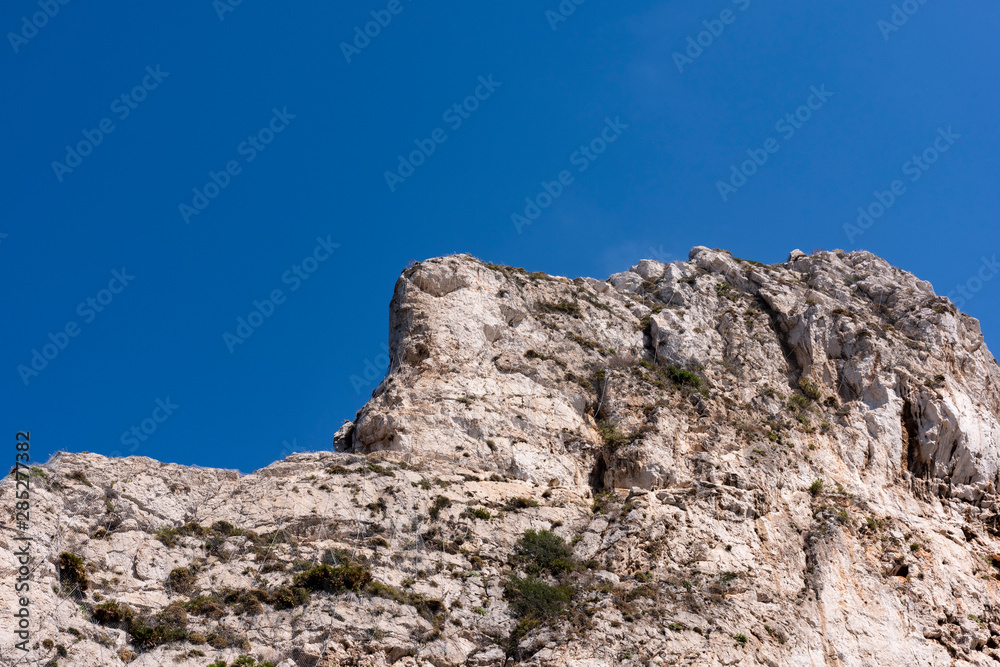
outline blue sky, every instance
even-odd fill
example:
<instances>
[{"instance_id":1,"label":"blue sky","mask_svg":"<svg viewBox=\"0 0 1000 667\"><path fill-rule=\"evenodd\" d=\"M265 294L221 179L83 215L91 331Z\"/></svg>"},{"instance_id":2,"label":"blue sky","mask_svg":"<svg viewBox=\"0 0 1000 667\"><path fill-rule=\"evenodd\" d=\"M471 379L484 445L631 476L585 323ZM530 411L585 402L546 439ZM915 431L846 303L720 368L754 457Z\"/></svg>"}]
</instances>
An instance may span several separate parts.
<instances>
[{"instance_id":1,"label":"blue sky","mask_svg":"<svg viewBox=\"0 0 1000 667\"><path fill-rule=\"evenodd\" d=\"M1000 74L995 48L1000 6L927 1L815 3L716 0L706 3L472 3L446 6L410 0L282 5L224 0L152 5L13 0L0 11L0 82L5 92L2 162L5 205L0 230L3 311L0 386L5 432L31 429L36 460L59 449L148 456L173 462L254 470L294 450L328 449L336 429L364 403L384 367L388 306L396 278L409 261L456 252L560 275L605 277L644 258L683 259L692 245L718 246L759 262L783 261L791 249L868 249L932 282L939 294L962 295L963 310L981 319L988 343L1000 348L999 282L985 266L1000 249L1000 126L996 121ZM234 342L240 318L261 320L250 337ZM876 216L857 227L860 207Z\"/></svg>"}]
</instances>

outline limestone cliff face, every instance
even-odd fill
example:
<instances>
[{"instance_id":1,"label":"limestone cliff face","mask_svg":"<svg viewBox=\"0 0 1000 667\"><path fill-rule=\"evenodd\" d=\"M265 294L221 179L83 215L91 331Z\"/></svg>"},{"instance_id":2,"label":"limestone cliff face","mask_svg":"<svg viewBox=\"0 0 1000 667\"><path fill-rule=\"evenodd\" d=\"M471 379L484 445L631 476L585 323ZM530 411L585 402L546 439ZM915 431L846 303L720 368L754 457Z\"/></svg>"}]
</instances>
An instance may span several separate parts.
<instances>
[{"instance_id":1,"label":"limestone cliff face","mask_svg":"<svg viewBox=\"0 0 1000 667\"><path fill-rule=\"evenodd\" d=\"M687 261L667 265L647 260L604 281L553 277L455 255L420 263L400 276L390 308L391 369L357 417L336 434L333 452L295 455L250 475L85 454L63 454L33 473L37 566L33 664L207 664L218 661L280 665L648 665L1000 665L1000 532L996 488L1000 480L1000 371L975 322L920 280L868 253L793 253L785 264L767 266L698 246ZM20 659L6 625L0 633L0 660ZM12 533L5 525L3 569L14 572ZM12 507L13 484L4 481L0 502Z\"/></svg>"}]
</instances>

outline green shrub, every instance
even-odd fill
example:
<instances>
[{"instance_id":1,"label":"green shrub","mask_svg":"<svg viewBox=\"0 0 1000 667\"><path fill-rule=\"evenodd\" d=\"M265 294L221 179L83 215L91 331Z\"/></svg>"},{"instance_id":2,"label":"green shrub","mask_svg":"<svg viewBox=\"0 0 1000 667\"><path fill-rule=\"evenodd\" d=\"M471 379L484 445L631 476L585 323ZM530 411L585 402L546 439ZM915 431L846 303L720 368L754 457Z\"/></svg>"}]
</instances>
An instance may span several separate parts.
<instances>
[{"instance_id":1,"label":"green shrub","mask_svg":"<svg viewBox=\"0 0 1000 667\"><path fill-rule=\"evenodd\" d=\"M734 634L734 638L741 647L746 645L749 640L748 636L742 633Z\"/></svg>"},{"instance_id":2,"label":"green shrub","mask_svg":"<svg viewBox=\"0 0 1000 667\"><path fill-rule=\"evenodd\" d=\"M600 347L597 343L582 336L573 333L569 333L568 337L582 347L592 350L596 349Z\"/></svg>"},{"instance_id":3,"label":"green shrub","mask_svg":"<svg viewBox=\"0 0 1000 667\"><path fill-rule=\"evenodd\" d=\"M246 636L238 634L234 629L228 626L219 624L215 629L215 631L206 638L208 644L214 648L218 649L233 648L238 648L244 651L250 650L250 643Z\"/></svg>"},{"instance_id":4,"label":"green shrub","mask_svg":"<svg viewBox=\"0 0 1000 667\"><path fill-rule=\"evenodd\" d=\"M196 578L194 573L188 567L180 567L172 570L168 575L167 582L172 589L178 593L186 595L193 591Z\"/></svg>"},{"instance_id":5,"label":"green shrub","mask_svg":"<svg viewBox=\"0 0 1000 667\"><path fill-rule=\"evenodd\" d=\"M294 579L294 586L304 588L313 591L322 591L336 593L347 591L361 591L372 579L371 573L362 565L352 562L333 567L324 563L309 570L296 575Z\"/></svg>"},{"instance_id":6,"label":"green shrub","mask_svg":"<svg viewBox=\"0 0 1000 667\"><path fill-rule=\"evenodd\" d=\"M572 571L575 567L572 551L563 538L548 530L537 531L529 528L515 545L514 561L526 563L528 571L536 574L545 571L555 574Z\"/></svg>"},{"instance_id":7,"label":"green shrub","mask_svg":"<svg viewBox=\"0 0 1000 667\"><path fill-rule=\"evenodd\" d=\"M320 562L333 566L339 565L342 563L346 563L351 561L351 554L346 550L338 548L324 550ZM309 569L308 567L304 569Z\"/></svg>"},{"instance_id":8,"label":"green shrub","mask_svg":"<svg viewBox=\"0 0 1000 667\"><path fill-rule=\"evenodd\" d=\"M592 512L596 514L602 514L607 513L608 509L616 505L618 500L617 496L611 491L604 491L594 495L594 499L592 505Z\"/></svg>"},{"instance_id":9,"label":"green shrub","mask_svg":"<svg viewBox=\"0 0 1000 667\"><path fill-rule=\"evenodd\" d=\"M154 616L141 618L129 607L113 601L109 601L94 608L92 615L94 621L103 625L120 628L128 632L132 645L141 650L148 650L165 643L187 640L188 635L186 630L187 616L186 611L181 605L173 604Z\"/></svg>"},{"instance_id":10,"label":"green shrub","mask_svg":"<svg viewBox=\"0 0 1000 667\"><path fill-rule=\"evenodd\" d=\"M798 385L803 394L811 400L815 401L820 399L822 395L819 385L813 380L809 378L804 377L799 380Z\"/></svg>"},{"instance_id":11,"label":"green shrub","mask_svg":"<svg viewBox=\"0 0 1000 667\"><path fill-rule=\"evenodd\" d=\"M810 402L808 398L802 394L794 394L789 398L788 407L792 410L804 410L808 409Z\"/></svg>"},{"instance_id":12,"label":"green shrub","mask_svg":"<svg viewBox=\"0 0 1000 667\"><path fill-rule=\"evenodd\" d=\"M126 605L121 605L115 601L110 600L96 606L93 610L92 615L94 621L102 625L111 626L126 626L134 616L133 610Z\"/></svg>"},{"instance_id":13,"label":"green shrub","mask_svg":"<svg viewBox=\"0 0 1000 667\"><path fill-rule=\"evenodd\" d=\"M81 594L89 588L89 580L87 571L83 559L78 555L68 552L62 552L58 559L58 566L60 585L64 591L75 591Z\"/></svg>"},{"instance_id":14,"label":"green shrub","mask_svg":"<svg viewBox=\"0 0 1000 667\"><path fill-rule=\"evenodd\" d=\"M187 640L187 633L184 629L172 628L164 624L149 625L137 620L130 629L130 639L134 646L141 650L148 650L167 643Z\"/></svg>"},{"instance_id":15,"label":"green shrub","mask_svg":"<svg viewBox=\"0 0 1000 667\"><path fill-rule=\"evenodd\" d=\"M668 366L666 370L667 374L671 381L678 385L687 386L697 389L701 387L703 381L701 377L690 371L674 366Z\"/></svg>"},{"instance_id":16,"label":"green shrub","mask_svg":"<svg viewBox=\"0 0 1000 667\"><path fill-rule=\"evenodd\" d=\"M218 620L226 614L224 605L220 604L217 598L213 596L199 596L184 604L186 611L192 614Z\"/></svg>"},{"instance_id":17,"label":"green shrub","mask_svg":"<svg viewBox=\"0 0 1000 667\"><path fill-rule=\"evenodd\" d=\"M466 515L479 519L483 520L487 520L491 519L491 514L487 509L480 507L475 508L467 508Z\"/></svg>"},{"instance_id":18,"label":"green shrub","mask_svg":"<svg viewBox=\"0 0 1000 667\"><path fill-rule=\"evenodd\" d=\"M597 428L600 435L605 444L611 446L618 446L626 444L635 439L634 435L627 434L619 430L617 426L607 421L602 420L597 422Z\"/></svg>"},{"instance_id":19,"label":"green shrub","mask_svg":"<svg viewBox=\"0 0 1000 667\"><path fill-rule=\"evenodd\" d=\"M440 516L441 511L451 505L451 501L446 497L438 494L429 510L430 517L434 520L438 520Z\"/></svg>"},{"instance_id":20,"label":"green shrub","mask_svg":"<svg viewBox=\"0 0 1000 667\"><path fill-rule=\"evenodd\" d=\"M813 497L817 497L822 493L824 489L825 483L823 479L817 479L813 481L809 487L809 492Z\"/></svg>"},{"instance_id":21,"label":"green shrub","mask_svg":"<svg viewBox=\"0 0 1000 667\"><path fill-rule=\"evenodd\" d=\"M163 527L158 530L154 537L168 547L173 547L177 545L177 539L179 535L179 531L175 528Z\"/></svg>"},{"instance_id":22,"label":"green shrub","mask_svg":"<svg viewBox=\"0 0 1000 667\"><path fill-rule=\"evenodd\" d=\"M865 518L865 523L867 528L870 532L875 533L881 531L884 527L884 522L880 519L870 516Z\"/></svg>"},{"instance_id":23,"label":"green shrub","mask_svg":"<svg viewBox=\"0 0 1000 667\"><path fill-rule=\"evenodd\" d=\"M542 312L567 314L573 317L578 318L583 314L578 304L561 298L558 302L538 302L536 306Z\"/></svg>"},{"instance_id":24,"label":"green shrub","mask_svg":"<svg viewBox=\"0 0 1000 667\"><path fill-rule=\"evenodd\" d=\"M207 535L209 531L198 524L193 522L190 522L179 528L167 527L161 527L154 536L167 547L172 547L176 546L180 537L187 536L203 537Z\"/></svg>"},{"instance_id":25,"label":"green shrub","mask_svg":"<svg viewBox=\"0 0 1000 667\"><path fill-rule=\"evenodd\" d=\"M289 609L302 604L307 604L310 596L309 592L306 588L298 587L282 587L273 591L270 596L270 604L277 610Z\"/></svg>"},{"instance_id":26,"label":"green shrub","mask_svg":"<svg viewBox=\"0 0 1000 667\"><path fill-rule=\"evenodd\" d=\"M530 619L541 622L552 619L563 613L565 607L573 598L573 589L567 585L553 586L538 578L529 576L524 579L514 576L505 585L504 596L517 618L522 619Z\"/></svg>"},{"instance_id":27,"label":"green shrub","mask_svg":"<svg viewBox=\"0 0 1000 667\"><path fill-rule=\"evenodd\" d=\"M151 617L141 619L133 618L130 629L132 643L139 649L150 649L163 644L176 641L183 641L187 639L187 613L180 604L171 604L159 613Z\"/></svg>"},{"instance_id":28,"label":"green shrub","mask_svg":"<svg viewBox=\"0 0 1000 667\"><path fill-rule=\"evenodd\" d=\"M225 537L235 537L244 535L245 531L225 521L217 521L212 526L212 531Z\"/></svg>"},{"instance_id":29,"label":"green shrub","mask_svg":"<svg viewBox=\"0 0 1000 667\"><path fill-rule=\"evenodd\" d=\"M92 487L93 485L87 478L85 474L81 471L74 471L68 475L68 478L73 480L78 481L87 486Z\"/></svg>"},{"instance_id":30,"label":"green shrub","mask_svg":"<svg viewBox=\"0 0 1000 667\"><path fill-rule=\"evenodd\" d=\"M230 590L224 595L223 600L232 607L234 613L238 615L258 615L264 611L261 603L269 600L269 596L265 591L253 589Z\"/></svg>"},{"instance_id":31,"label":"green shrub","mask_svg":"<svg viewBox=\"0 0 1000 667\"><path fill-rule=\"evenodd\" d=\"M257 661L254 657L247 655L243 655L238 658L232 663L232 667L274 667L273 663L269 661Z\"/></svg>"},{"instance_id":32,"label":"green shrub","mask_svg":"<svg viewBox=\"0 0 1000 667\"><path fill-rule=\"evenodd\" d=\"M539 506L538 502L532 499L521 497L512 497L507 500L505 504L504 509L508 511L515 511L528 508L533 508Z\"/></svg>"}]
</instances>

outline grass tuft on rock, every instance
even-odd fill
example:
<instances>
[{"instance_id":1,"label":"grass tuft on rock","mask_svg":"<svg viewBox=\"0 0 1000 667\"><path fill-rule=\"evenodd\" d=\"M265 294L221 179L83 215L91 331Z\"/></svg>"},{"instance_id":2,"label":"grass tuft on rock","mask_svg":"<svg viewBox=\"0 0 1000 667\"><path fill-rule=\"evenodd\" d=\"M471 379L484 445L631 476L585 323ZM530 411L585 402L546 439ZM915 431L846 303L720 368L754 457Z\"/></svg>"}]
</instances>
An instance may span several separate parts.
<instances>
[{"instance_id":1,"label":"grass tuft on rock","mask_svg":"<svg viewBox=\"0 0 1000 667\"><path fill-rule=\"evenodd\" d=\"M347 591L362 591L372 580L371 574L362 564L351 562L335 566L323 563L294 577L294 586L317 592L321 591L333 593L339 593Z\"/></svg>"}]
</instances>

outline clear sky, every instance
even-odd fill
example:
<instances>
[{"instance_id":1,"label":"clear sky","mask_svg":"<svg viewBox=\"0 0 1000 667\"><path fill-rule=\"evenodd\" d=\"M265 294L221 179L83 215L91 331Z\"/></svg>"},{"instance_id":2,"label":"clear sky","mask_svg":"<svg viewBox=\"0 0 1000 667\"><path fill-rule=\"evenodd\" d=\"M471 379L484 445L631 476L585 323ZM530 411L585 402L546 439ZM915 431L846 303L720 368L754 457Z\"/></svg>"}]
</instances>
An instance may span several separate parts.
<instances>
[{"instance_id":1,"label":"clear sky","mask_svg":"<svg viewBox=\"0 0 1000 667\"><path fill-rule=\"evenodd\" d=\"M0 221L2 288L1 425L13 445L15 430L31 429L36 460L59 449L139 455L188 464L254 470L294 450L329 449L334 431L362 405L384 371L388 306L394 283L407 262L455 252L560 275L606 277L644 258L684 259L692 245L723 247L744 258L777 263L793 249L868 249L932 282L938 293L962 298L962 309L980 319L993 350L1000 348L999 279L991 262L1000 249L998 4L933 1L816 3L713 0L708 3L559 1L436 4L422 0L278 3L199 0L185 3L88 3L65 0L9 0L0 11L4 212Z\"/></svg>"}]
</instances>

